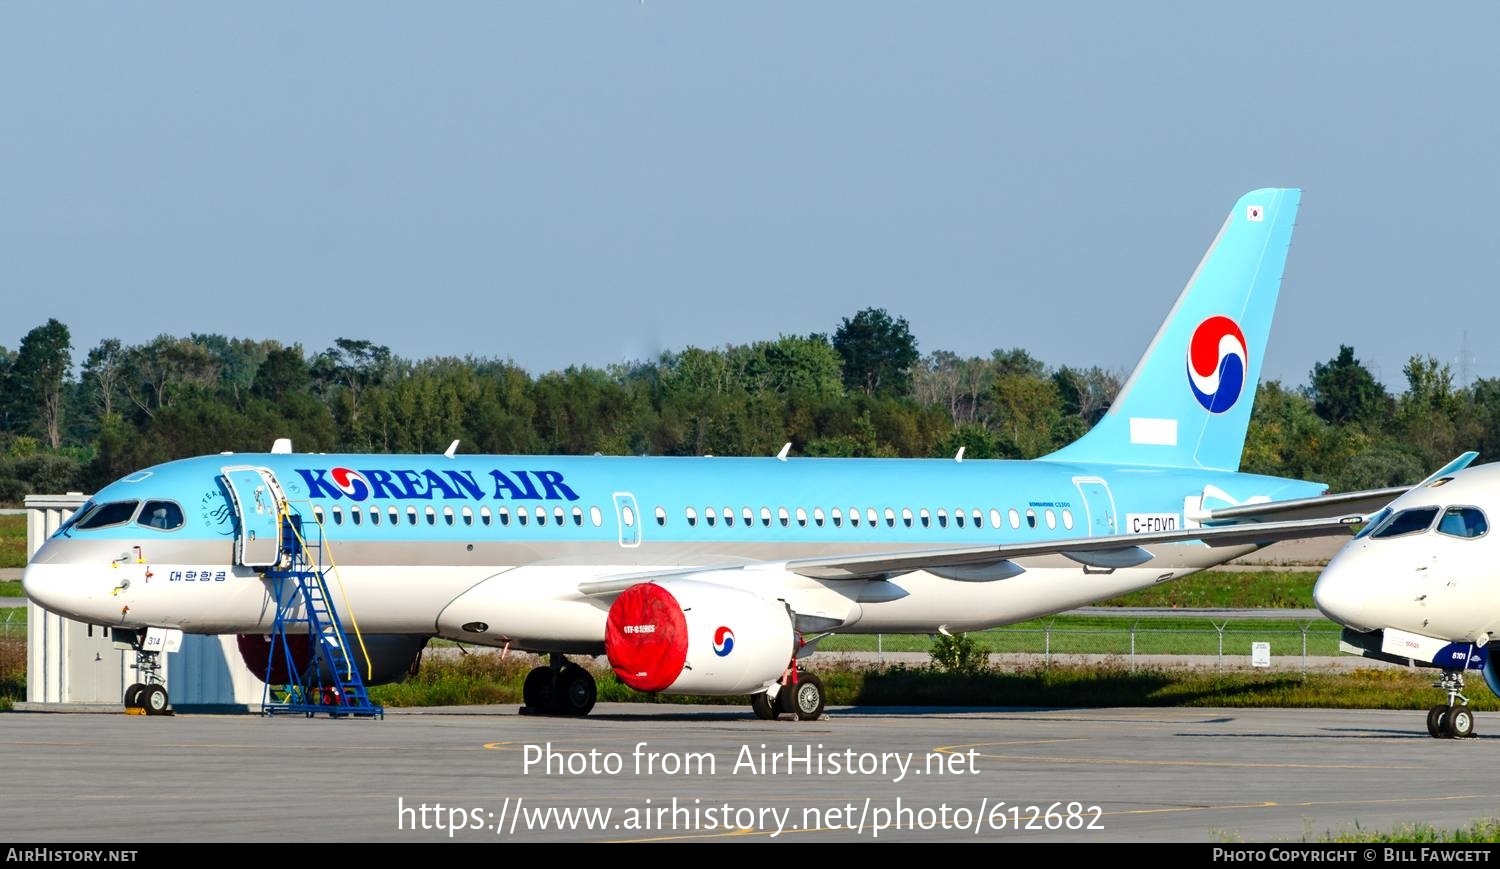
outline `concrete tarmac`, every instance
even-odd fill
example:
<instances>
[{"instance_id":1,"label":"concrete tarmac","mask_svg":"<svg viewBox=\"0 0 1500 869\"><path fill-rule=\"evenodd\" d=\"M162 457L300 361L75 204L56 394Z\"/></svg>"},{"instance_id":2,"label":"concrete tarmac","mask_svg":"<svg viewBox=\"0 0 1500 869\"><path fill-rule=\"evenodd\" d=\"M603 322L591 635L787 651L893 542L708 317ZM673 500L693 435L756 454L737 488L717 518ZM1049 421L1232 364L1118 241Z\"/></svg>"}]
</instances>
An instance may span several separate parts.
<instances>
[{"instance_id":1,"label":"concrete tarmac","mask_svg":"<svg viewBox=\"0 0 1500 869\"><path fill-rule=\"evenodd\" d=\"M1384 829L1415 820L1450 828L1495 813L1492 772L1500 758L1500 715L1480 713L1476 740L1430 740L1420 712L1181 709L1018 710L840 709L821 722L760 722L739 708L603 704L586 720L537 718L497 706L393 713L384 721L182 715L174 718L70 714L0 715L0 838L45 842L94 841L122 844L164 841L435 840L451 838L463 840L712 840L767 841L880 840L1291 841L1356 825ZM597 809L587 820L550 811Z\"/></svg>"}]
</instances>

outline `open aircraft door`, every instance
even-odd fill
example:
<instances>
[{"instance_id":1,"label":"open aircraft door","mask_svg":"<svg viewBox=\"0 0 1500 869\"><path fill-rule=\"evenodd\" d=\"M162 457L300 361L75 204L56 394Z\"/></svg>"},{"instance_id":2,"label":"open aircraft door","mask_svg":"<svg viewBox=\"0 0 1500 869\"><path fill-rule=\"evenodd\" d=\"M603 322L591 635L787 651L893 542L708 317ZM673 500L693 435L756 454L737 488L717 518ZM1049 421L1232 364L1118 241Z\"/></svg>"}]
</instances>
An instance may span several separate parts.
<instances>
[{"instance_id":1,"label":"open aircraft door","mask_svg":"<svg viewBox=\"0 0 1500 869\"><path fill-rule=\"evenodd\" d=\"M231 466L220 469L236 516L234 556L238 565L254 568L285 566L282 562L280 517L284 514L285 496L278 480L270 469L250 466Z\"/></svg>"}]
</instances>

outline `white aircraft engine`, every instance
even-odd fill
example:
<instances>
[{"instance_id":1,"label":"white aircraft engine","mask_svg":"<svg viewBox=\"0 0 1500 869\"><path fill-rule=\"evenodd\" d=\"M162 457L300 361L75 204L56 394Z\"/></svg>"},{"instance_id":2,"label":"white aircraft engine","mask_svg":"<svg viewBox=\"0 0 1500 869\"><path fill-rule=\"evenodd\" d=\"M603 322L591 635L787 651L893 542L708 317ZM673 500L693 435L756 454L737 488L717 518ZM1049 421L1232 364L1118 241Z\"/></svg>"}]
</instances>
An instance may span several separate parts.
<instances>
[{"instance_id":1,"label":"white aircraft engine","mask_svg":"<svg viewBox=\"0 0 1500 869\"><path fill-rule=\"evenodd\" d=\"M634 585L622 592L609 609L605 638L606 655L620 681L640 691L679 694L735 695L759 691L782 675L792 661L796 640L792 617L785 604L738 589L692 580L665 580Z\"/></svg>"}]
</instances>

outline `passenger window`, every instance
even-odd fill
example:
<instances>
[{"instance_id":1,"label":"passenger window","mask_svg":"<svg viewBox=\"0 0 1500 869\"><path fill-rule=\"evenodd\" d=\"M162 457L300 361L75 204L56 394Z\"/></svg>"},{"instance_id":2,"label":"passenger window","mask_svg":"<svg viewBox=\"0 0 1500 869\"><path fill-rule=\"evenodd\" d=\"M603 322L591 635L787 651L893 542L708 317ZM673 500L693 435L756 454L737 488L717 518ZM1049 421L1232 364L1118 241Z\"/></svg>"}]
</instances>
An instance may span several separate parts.
<instances>
[{"instance_id":1,"label":"passenger window","mask_svg":"<svg viewBox=\"0 0 1500 869\"><path fill-rule=\"evenodd\" d=\"M983 524L983 516L980 510L974 509L971 514L973 527L977 530L981 528Z\"/></svg>"},{"instance_id":2,"label":"passenger window","mask_svg":"<svg viewBox=\"0 0 1500 869\"><path fill-rule=\"evenodd\" d=\"M1002 518L999 510L991 508L989 512L991 525L994 529L998 529L1002 527Z\"/></svg>"},{"instance_id":3,"label":"passenger window","mask_svg":"<svg viewBox=\"0 0 1500 869\"><path fill-rule=\"evenodd\" d=\"M319 506L314 506L312 511L315 521L320 525L324 524L325 520L325 515L323 509Z\"/></svg>"},{"instance_id":4,"label":"passenger window","mask_svg":"<svg viewBox=\"0 0 1500 869\"><path fill-rule=\"evenodd\" d=\"M590 521L594 527L600 527L602 524L602 512L598 506L590 506Z\"/></svg>"},{"instance_id":5,"label":"passenger window","mask_svg":"<svg viewBox=\"0 0 1500 869\"><path fill-rule=\"evenodd\" d=\"M903 508L901 512L903 524L907 527L912 527L913 523L913 516L912 511L908 508Z\"/></svg>"},{"instance_id":6,"label":"passenger window","mask_svg":"<svg viewBox=\"0 0 1500 869\"><path fill-rule=\"evenodd\" d=\"M966 520L964 511L961 509L956 509L954 512L954 516L957 526L961 528L965 526Z\"/></svg>"},{"instance_id":7,"label":"passenger window","mask_svg":"<svg viewBox=\"0 0 1500 869\"><path fill-rule=\"evenodd\" d=\"M1029 508L1026 512L1026 521L1029 528L1035 528L1037 523L1037 517L1035 511Z\"/></svg>"},{"instance_id":8,"label":"passenger window","mask_svg":"<svg viewBox=\"0 0 1500 869\"><path fill-rule=\"evenodd\" d=\"M621 511L622 524L628 528L633 528L635 524L635 517L634 510L629 506L622 506Z\"/></svg>"},{"instance_id":9,"label":"passenger window","mask_svg":"<svg viewBox=\"0 0 1500 869\"><path fill-rule=\"evenodd\" d=\"M838 508L833 508L831 511L831 517L834 527L842 527L842 511Z\"/></svg>"},{"instance_id":10,"label":"passenger window","mask_svg":"<svg viewBox=\"0 0 1500 869\"><path fill-rule=\"evenodd\" d=\"M731 507L725 507L722 514L725 525L731 527L733 526L735 519L734 512Z\"/></svg>"},{"instance_id":11,"label":"passenger window","mask_svg":"<svg viewBox=\"0 0 1500 869\"><path fill-rule=\"evenodd\" d=\"M554 508L553 513L553 517L556 524L561 527L565 525L566 513L562 507L559 506Z\"/></svg>"},{"instance_id":12,"label":"passenger window","mask_svg":"<svg viewBox=\"0 0 1500 869\"><path fill-rule=\"evenodd\" d=\"M940 508L937 512L937 520L940 527L946 528L948 524L948 519L946 510Z\"/></svg>"},{"instance_id":13,"label":"passenger window","mask_svg":"<svg viewBox=\"0 0 1500 869\"><path fill-rule=\"evenodd\" d=\"M779 523L784 527L788 527L790 519L787 508L783 507L779 507L777 511L777 516Z\"/></svg>"},{"instance_id":14,"label":"passenger window","mask_svg":"<svg viewBox=\"0 0 1500 869\"><path fill-rule=\"evenodd\" d=\"M1020 525L1020 516L1018 511L1014 508L1010 508L1008 511L1008 516L1009 524L1012 529L1019 529Z\"/></svg>"},{"instance_id":15,"label":"passenger window","mask_svg":"<svg viewBox=\"0 0 1500 869\"><path fill-rule=\"evenodd\" d=\"M1061 515L1064 528L1070 531L1074 526L1074 520L1073 515L1069 509L1063 509Z\"/></svg>"},{"instance_id":16,"label":"passenger window","mask_svg":"<svg viewBox=\"0 0 1500 869\"><path fill-rule=\"evenodd\" d=\"M1434 506L1408 509L1396 513L1387 519L1382 526L1373 532L1372 537L1378 539L1391 538L1426 531L1432 524L1440 509Z\"/></svg>"},{"instance_id":17,"label":"passenger window","mask_svg":"<svg viewBox=\"0 0 1500 869\"><path fill-rule=\"evenodd\" d=\"M141 511L138 524L158 530L168 531L177 529L184 524L184 518L182 510L175 502L167 501L147 501Z\"/></svg>"},{"instance_id":18,"label":"passenger window","mask_svg":"<svg viewBox=\"0 0 1500 869\"><path fill-rule=\"evenodd\" d=\"M517 509L515 514L517 522L520 526L525 526L529 524L529 512L523 507ZM431 524L432 517L429 507L429 524Z\"/></svg>"},{"instance_id":19,"label":"passenger window","mask_svg":"<svg viewBox=\"0 0 1500 869\"><path fill-rule=\"evenodd\" d=\"M753 527L754 515L750 507L747 506L742 509L742 516L743 524L747 527Z\"/></svg>"},{"instance_id":20,"label":"passenger window","mask_svg":"<svg viewBox=\"0 0 1500 869\"><path fill-rule=\"evenodd\" d=\"M1057 521L1055 512L1049 508L1044 512L1046 524L1049 530L1056 528Z\"/></svg>"},{"instance_id":21,"label":"passenger window","mask_svg":"<svg viewBox=\"0 0 1500 869\"><path fill-rule=\"evenodd\" d=\"M574 506L572 509L571 513L575 527L582 527L583 523L583 512L580 507ZM664 512L661 517L661 518L664 523L665 517Z\"/></svg>"},{"instance_id":22,"label":"passenger window","mask_svg":"<svg viewBox=\"0 0 1500 869\"><path fill-rule=\"evenodd\" d=\"M357 507L351 507L350 516L352 522L355 526L362 524L363 514L362 510Z\"/></svg>"},{"instance_id":23,"label":"passenger window","mask_svg":"<svg viewBox=\"0 0 1500 869\"><path fill-rule=\"evenodd\" d=\"M418 524L418 514L416 508L412 507L408 507L406 512L408 524L414 526Z\"/></svg>"},{"instance_id":24,"label":"passenger window","mask_svg":"<svg viewBox=\"0 0 1500 869\"><path fill-rule=\"evenodd\" d=\"M921 525L925 528L930 527L931 519L929 512L925 507L920 510L920 517Z\"/></svg>"},{"instance_id":25,"label":"passenger window","mask_svg":"<svg viewBox=\"0 0 1500 869\"><path fill-rule=\"evenodd\" d=\"M655 508L654 515L659 526L665 526L667 519L666 511L661 507L659 506Z\"/></svg>"},{"instance_id":26,"label":"passenger window","mask_svg":"<svg viewBox=\"0 0 1500 869\"><path fill-rule=\"evenodd\" d=\"M455 513L451 507L444 506L443 513L445 524L452 526L455 522Z\"/></svg>"},{"instance_id":27,"label":"passenger window","mask_svg":"<svg viewBox=\"0 0 1500 869\"><path fill-rule=\"evenodd\" d=\"M866 508L866 517L868 524L872 527L876 526L878 522L878 516L877 511L873 508Z\"/></svg>"},{"instance_id":28,"label":"passenger window","mask_svg":"<svg viewBox=\"0 0 1500 869\"><path fill-rule=\"evenodd\" d=\"M704 517L707 524L712 527L716 524L717 516L715 509L711 507L705 508Z\"/></svg>"},{"instance_id":29,"label":"passenger window","mask_svg":"<svg viewBox=\"0 0 1500 869\"><path fill-rule=\"evenodd\" d=\"M1448 507L1438 525L1438 533L1461 538L1477 538L1487 533L1487 521L1482 511L1473 507L1456 507Z\"/></svg>"},{"instance_id":30,"label":"passenger window","mask_svg":"<svg viewBox=\"0 0 1500 869\"><path fill-rule=\"evenodd\" d=\"M503 506L498 509L497 513L499 521L502 526L508 526L510 523L510 513L508 508Z\"/></svg>"},{"instance_id":31,"label":"passenger window","mask_svg":"<svg viewBox=\"0 0 1500 869\"><path fill-rule=\"evenodd\" d=\"M388 510L389 522L393 527L399 525L400 521L400 512L398 508L392 505ZM469 517L469 522L472 523L472 516Z\"/></svg>"},{"instance_id":32,"label":"passenger window","mask_svg":"<svg viewBox=\"0 0 1500 869\"><path fill-rule=\"evenodd\" d=\"M482 506L479 513L482 525L487 526L491 525L492 515L490 509L486 506ZM415 511L410 512L412 524L415 524Z\"/></svg>"},{"instance_id":33,"label":"passenger window","mask_svg":"<svg viewBox=\"0 0 1500 869\"><path fill-rule=\"evenodd\" d=\"M547 513L544 507L535 507L534 509L536 524L539 526L545 526L547 521Z\"/></svg>"},{"instance_id":34,"label":"passenger window","mask_svg":"<svg viewBox=\"0 0 1500 869\"><path fill-rule=\"evenodd\" d=\"M771 511L766 507L763 506L760 511L760 515L763 526L769 527L771 525L772 517Z\"/></svg>"},{"instance_id":35,"label":"passenger window","mask_svg":"<svg viewBox=\"0 0 1500 869\"><path fill-rule=\"evenodd\" d=\"M341 507L335 506L331 509L333 521L335 525L341 525L343 520L343 513Z\"/></svg>"},{"instance_id":36,"label":"passenger window","mask_svg":"<svg viewBox=\"0 0 1500 869\"><path fill-rule=\"evenodd\" d=\"M461 517L465 526L472 526L474 519L473 511L467 505L461 509Z\"/></svg>"},{"instance_id":37,"label":"passenger window","mask_svg":"<svg viewBox=\"0 0 1500 869\"><path fill-rule=\"evenodd\" d=\"M815 508L813 512L813 518L816 526L823 527L825 523L826 515L822 508Z\"/></svg>"},{"instance_id":38,"label":"passenger window","mask_svg":"<svg viewBox=\"0 0 1500 869\"><path fill-rule=\"evenodd\" d=\"M74 526L78 530L89 530L127 523L134 515L140 502L133 500L102 504L94 508Z\"/></svg>"},{"instance_id":39,"label":"passenger window","mask_svg":"<svg viewBox=\"0 0 1500 869\"><path fill-rule=\"evenodd\" d=\"M685 517L687 522L690 527L695 527L697 523L697 514L695 509L691 507L687 507L685 510Z\"/></svg>"},{"instance_id":40,"label":"passenger window","mask_svg":"<svg viewBox=\"0 0 1500 869\"><path fill-rule=\"evenodd\" d=\"M861 523L861 514L859 508L851 507L848 511L848 515L851 527L858 527Z\"/></svg>"},{"instance_id":41,"label":"passenger window","mask_svg":"<svg viewBox=\"0 0 1500 869\"><path fill-rule=\"evenodd\" d=\"M804 527L807 525L808 515L805 508L799 507L796 510L796 518L799 526Z\"/></svg>"},{"instance_id":42,"label":"passenger window","mask_svg":"<svg viewBox=\"0 0 1500 869\"><path fill-rule=\"evenodd\" d=\"M369 507L370 521L371 524L377 526L381 523L381 508L374 506Z\"/></svg>"}]
</instances>

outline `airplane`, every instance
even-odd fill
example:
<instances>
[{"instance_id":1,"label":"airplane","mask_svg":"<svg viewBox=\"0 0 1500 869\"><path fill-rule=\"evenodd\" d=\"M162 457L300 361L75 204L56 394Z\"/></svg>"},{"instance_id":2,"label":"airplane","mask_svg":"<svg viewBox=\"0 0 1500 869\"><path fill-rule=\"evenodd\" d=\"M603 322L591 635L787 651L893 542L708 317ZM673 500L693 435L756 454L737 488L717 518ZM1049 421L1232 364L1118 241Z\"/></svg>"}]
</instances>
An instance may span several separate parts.
<instances>
[{"instance_id":1,"label":"airplane","mask_svg":"<svg viewBox=\"0 0 1500 869\"><path fill-rule=\"evenodd\" d=\"M269 453L196 457L143 469L101 489L35 554L22 577L27 595L48 610L132 637L139 661L151 661L150 629L239 635L247 666L259 673L279 601L270 578L288 517L319 529L334 553L348 620L358 623L365 678L374 683L401 677L431 638L547 655L523 683L527 710L584 716L598 696L593 675L567 657L605 655L620 682L646 692L749 696L757 717L818 719L825 708L821 681L802 664L828 634L972 631L1052 614L1194 573L1287 538L1350 533L1348 523L1389 500L1390 492L1325 496L1322 484L1237 471L1301 193L1295 189L1266 188L1240 197L1107 414L1082 438L1039 460L843 459L752 457L469 456L450 448L441 455L296 454L282 441ZM141 684L127 691L126 703L160 712L168 703L165 686Z\"/></svg>"},{"instance_id":2,"label":"airplane","mask_svg":"<svg viewBox=\"0 0 1500 869\"><path fill-rule=\"evenodd\" d=\"M1473 737L1476 720L1463 693L1466 674L1478 672L1491 691L1500 696L1500 676L1490 642L1500 628L1500 589L1494 567L1500 552L1489 516L1500 514L1500 463L1467 467L1478 455L1471 452L1459 457L1372 516L1362 530L1333 557L1314 585L1314 599L1320 611L1343 626L1341 648L1344 652L1395 664L1439 669L1442 674L1434 686L1447 694L1447 702L1429 708L1426 720L1429 735L1435 738Z\"/></svg>"}]
</instances>

